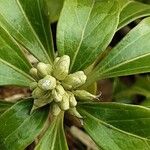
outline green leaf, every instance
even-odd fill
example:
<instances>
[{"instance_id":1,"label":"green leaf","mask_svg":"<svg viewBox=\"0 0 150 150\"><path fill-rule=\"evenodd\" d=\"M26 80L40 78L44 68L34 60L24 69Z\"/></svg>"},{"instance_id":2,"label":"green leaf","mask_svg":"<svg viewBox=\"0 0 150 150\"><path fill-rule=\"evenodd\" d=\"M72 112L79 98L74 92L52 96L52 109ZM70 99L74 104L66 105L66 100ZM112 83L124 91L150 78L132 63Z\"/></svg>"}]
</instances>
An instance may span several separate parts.
<instances>
[{"instance_id":1,"label":"green leaf","mask_svg":"<svg viewBox=\"0 0 150 150\"><path fill-rule=\"evenodd\" d=\"M149 63L150 57L150 18L146 18L128 34L127 35L116 47L112 49L108 55L98 64L92 72L88 75L89 77L87 81L86 86L90 84L99 79L106 78L135 74L141 73L150 72L150 67Z\"/></svg>"},{"instance_id":2,"label":"green leaf","mask_svg":"<svg viewBox=\"0 0 150 150\"><path fill-rule=\"evenodd\" d=\"M2 101L0 99L0 115L1 115L9 108L14 104L10 102Z\"/></svg>"},{"instance_id":3,"label":"green leaf","mask_svg":"<svg viewBox=\"0 0 150 150\"><path fill-rule=\"evenodd\" d=\"M123 104L109 103L84 103L79 106L79 111L82 115L84 118L84 127L86 130L97 144L100 148L108 150L126 150L130 149L135 150L149 150L150 148L150 141L147 139L150 138L150 130L149 126L150 122L149 117L150 119L150 109L145 107L128 105Z\"/></svg>"},{"instance_id":4,"label":"green leaf","mask_svg":"<svg viewBox=\"0 0 150 150\"><path fill-rule=\"evenodd\" d=\"M30 82L34 80L34 79L29 76L28 74L31 67L31 66L23 54L21 49L14 40L4 29L0 27L0 35L1 33L0 40L0 85L15 85L24 86L28 86Z\"/></svg>"},{"instance_id":5,"label":"green leaf","mask_svg":"<svg viewBox=\"0 0 150 150\"><path fill-rule=\"evenodd\" d=\"M0 148L4 150L18 150L25 149L28 145L34 141L34 140L39 134L40 133L47 118L48 112L46 108L41 109L37 111L36 111L30 115L30 111L32 107L33 103L32 99L30 99L28 100L19 102L14 105L6 111L0 116Z\"/></svg>"},{"instance_id":6,"label":"green leaf","mask_svg":"<svg viewBox=\"0 0 150 150\"><path fill-rule=\"evenodd\" d=\"M149 76L141 77L140 76L136 78L136 82L131 86L130 87L125 85L123 85L123 83L118 82L115 89L114 94L114 99L119 99L117 100L123 99L127 99L128 96L130 98L138 94L139 95L145 96L147 99L150 98L150 78ZM122 89L121 87L122 85ZM132 99L133 101L133 98Z\"/></svg>"},{"instance_id":7,"label":"green leaf","mask_svg":"<svg viewBox=\"0 0 150 150\"><path fill-rule=\"evenodd\" d=\"M146 0L134 0L137 1L142 2L148 4L150 4L150 1Z\"/></svg>"},{"instance_id":8,"label":"green leaf","mask_svg":"<svg viewBox=\"0 0 150 150\"><path fill-rule=\"evenodd\" d=\"M131 97L132 95L132 97L138 94L139 95L145 96L146 98L150 98L150 91L149 93L150 89L150 80L148 76L144 77L140 77L140 76L136 78L136 82L131 86L130 87L126 86L126 87L121 89L119 84L117 88L119 89L120 87L120 90L115 92L115 98L118 98L116 99Z\"/></svg>"},{"instance_id":9,"label":"green leaf","mask_svg":"<svg viewBox=\"0 0 150 150\"><path fill-rule=\"evenodd\" d=\"M120 10L121 10L132 0L118 0L120 6Z\"/></svg>"},{"instance_id":10,"label":"green leaf","mask_svg":"<svg viewBox=\"0 0 150 150\"><path fill-rule=\"evenodd\" d=\"M19 47L19 46L16 42L4 29L0 27L0 59L1 59L15 66L21 70L27 73L29 73L29 71L31 67L31 65L26 58L22 51L21 47Z\"/></svg>"},{"instance_id":11,"label":"green leaf","mask_svg":"<svg viewBox=\"0 0 150 150\"><path fill-rule=\"evenodd\" d=\"M63 124L64 113L60 113L60 115L54 118L48 129L39 143L36 147L35 150L68 150L68 148L65 137L64 133Z\"/></svg>"},{"instance_id":12,"label":"green leaf","mask_svg":"<svg viewBox=\"0 0 150 150\"><path fill-rule=\"evenodd\" d=\"M48 17L46 13L45 14L46 9L44 4L44 0L4 0L6 1L0 0L0 26L2 27L9 32L10 35L14 37L17 41L19 43L32 53L32 54L42 62L51 63L52 47L50 40L51 40L50 33L50 24L47 18Z\"/></svg>"},{"instance_id":13,"label":"green leaf","mask_svg":"<svg viewBox=\"0 0 150 150\"><path fill-rule=\"evenodd\" d=\"M60 16L60 12L61 12L63 6L64 0L46 0L47 2L48 8L50 15L49 13L50 20L52 23L58 20L59 16Z\"/></svg>"},{"instance_id":14,"label":"green leaf","mask_svg":"<svg viewBox=\"0 0 150 150\"><path fill-rule=\"evenodd\" d=\"M118 1L114 0L108 1L110 0L103 0L99 1L91 0L76 0L78 1L71 0L67 0L64 2L64 6L62 10L58 24L57 37L57 44L60 56L66 54L70 56L71 60L71 65L70 69L72 73L78 70L82 70L89 66L103 51L107 47L113 36L116 30L117 24L118 26L119 12L119 6Z\"/></svg>"},{"instance_id":15,"label":"green leaf","mask_svg":"<svg viewBox=\"0 0 150 150\"><path fill-rule=\"evenodd\" d=\"M143 106L148 107L150 108L150 98L146 98L148 99L144 99L146 100L140 104Z\"/></svg>"},{"instance_id":16,"label":"green leaf","mask_svg":"<svg viewBox=\"0 0 150 150\"><path fill-rule=\"evenodd\" d=\"M131 2L127 4L121 12L120 17L119 23L118 30L123 27L130 23L131 22L139 18L146 17L146 16L150 16L150 5L144 4L139 2L131 1Z\"/></svg>"}]
</instances>

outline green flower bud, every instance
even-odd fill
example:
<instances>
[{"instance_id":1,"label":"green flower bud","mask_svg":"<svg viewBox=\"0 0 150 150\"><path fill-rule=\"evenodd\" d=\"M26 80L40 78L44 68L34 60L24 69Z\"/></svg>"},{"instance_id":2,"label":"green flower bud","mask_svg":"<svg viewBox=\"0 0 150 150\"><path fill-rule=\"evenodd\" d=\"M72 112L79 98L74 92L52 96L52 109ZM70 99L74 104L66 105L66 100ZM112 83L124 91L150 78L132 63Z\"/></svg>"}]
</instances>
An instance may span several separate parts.
<instances>
[{"instance_id":1,"label":"green flower bud","mask_svg":"<svg viewBox=\"0 0 150 150\"><path fill-rule=\"evenodd\" d=\"M56 65L56 64L60 58L61 57L56 57L56 59L55 59L53 64Z\"/></svg>"},{"instance_id":2,"label":"green flower bud","mask_svg":"<svg viewBox=\"0 0 150 150\"><path fill-rule=\"evenodd\" d=\"M62 100L62 96L58 91L57 93L56 89L53 89L52 92L52 96L55 102L61 102Z\"/></svg>"},{"instance_id":3,"label":"green flower bud","mask_svg":"<svg viewBox=\"0 0 150 150\"><path fill-rule=\"evenodd\" d=\"M40 79L39 78L37 74L37 69L35 68L31 68L29 73L30 73L31 76L36 79Z\"/></svg>"},{"instance_id":4,"label":"green flower bud","mask_svg":"<svg viewBox=\"0 0 150 150\"><path fill-rule=\"evenodd\" d=\"M58 116L61 111L60 107L55 103L54 102L51 106L51 111L52 115L57 116Z\"/></svg>"},{"instance_id":5,"label":"green flower bud","mask_svg":"<svg viewBox=\"0 0 150 150\"><path fill-rule=\"evenodd\" d=\"M75 88L79 87L85 83L87 78L83 71L79 71L72 74L70 74L63 80L62 84L65 88L70 90L71 89L77 89Z\"/></svg>"},{"instance_id":6,"label":"green flower bud","mask_svg":"<svg viewBox=\"0 0 150 150\"><path fill-rule=\"evenodd\" d=\"M37 72L38 76L43 77L47 76L45 75L50 75L52 71L52 66L50 64L46 64L41 62L39 62L37 66Z\"/></svg>"},{"instance_id":7,"label":"green flower bud","mask_svg":"<svg viewBox=\"0 0 150 150\"><path fill-rule=\"evenodd\" d=\"M65 90L64 89L61 85L57 85L56 87L56 91L61 95L63 96L65 94Z\"/></svg>"},{"instance_id":8,"label":"green flower bud","mask_svg":"<svg viewBox=\"0 0 150 150\"><path fill-rule=\"evenodd\" d=\"M49 98L50 99L41 98L39 99L35 99L34 102L31 112L31 113L35 110L48 104L52 102L53 100Z\"/></svg>"},{"instance_id":9,"label":"green flower bud","mask_svg":"<svg viewBox=\"0 0 150 150\"><path fill-rule=\"evenodd\" d=\"M56 79L53 77L49 75L46 76L46 77L40 80L39 79L38 86L45 91L54 89L56 86Z\"/></svg>"},{"instance_id":10,"label":"green flower bud","mask_svg":"<svg viewBox=\"0 0 150 150\"><path fill-rule=\"evenodd\" d=\"M56 86L54 90L53 88L52 95L55 102L59 102L62 101L62 98L65 93L65 92L64 88L60 85L59 84L57 85Z\"/></svg>"},{"instance_id":11,"label":"green flower bud","mask_svg":"<svg viewBox=\"0 0 150 150\"><path fill-rule=\"evenodd\" d=\"M90 93L84 90L75 90L77 91L73 91L74 95L81 100L89 100L98 99L99 95L97 96Z\"/></svg>"},{"instance_id":12,"label":"green flower bud","mask_svg":"<svg viewBox=\"0 0 150 150\"><path fill-rule=\"evenodd\" d=\"M67 75L68 75L70 63L70 57L66 55L65 55L61 57L55 64L53 68L53 73L54 77L58 79L59 80L64 80Z\"/></svg>"},{"instance_id":13,"label":"green flower bud","mask_svg":"<svg viewBox=\"0 0 150 150\"><path fill-rule=\"evenodd\" d=\"M30 90L34 90L37 86L37 82L34 82L30 83Z\"/></svg>"},{"instance_id":14,"label":"green flower bud","mask_svg":"<svg viewBox=\"0 0 150 150\"><path fill-rule=\"evenodd\" d=\"M66 110L70 109L69 108L69 95L67 93L66 91L62 98L62 100L59 104L60 108L65 111Z\"/></svg>"},{"instance_id":15,"label":"green flower bud","mask_svg":"<svg viewBox=\"0 0 150 150\"><path fill-rule=\"evenodd\" d=\"M75 107L77 104L77 102L73 93L72 92L68 92L69 97L69 101L70 107Z\"/></svg>"},{"instance_id":16,"label":"green flower bud","mask_svg":"<svg viewBox=\"0 0 150 150\"><path fill-rule=\"evenodd\" d=\"M34 90L32 93L33 98L36 98L34 99L42 97L47 93L38 87L35 89Z\"/></svg>"},{"instance_id":17,"label":"green flower bud","mask_svg":"<svg viewBox=\"0 0 150 150\"><path fill-rule=\"evenodd\" d=\"M83 118L76 109L75 106L74 108L70 108L68 111L70 114L80 119L82 119Z\"/></svg>"}]
</instances>

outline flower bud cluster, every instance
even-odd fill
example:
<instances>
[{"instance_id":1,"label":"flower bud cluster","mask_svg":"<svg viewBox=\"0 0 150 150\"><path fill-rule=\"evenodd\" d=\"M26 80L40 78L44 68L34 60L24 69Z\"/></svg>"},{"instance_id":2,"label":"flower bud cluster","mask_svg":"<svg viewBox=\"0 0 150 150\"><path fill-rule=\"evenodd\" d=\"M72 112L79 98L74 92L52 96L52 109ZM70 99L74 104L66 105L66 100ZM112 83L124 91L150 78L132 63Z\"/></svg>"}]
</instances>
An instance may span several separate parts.
<instances>
[{"instance_id":1,"label":"flower bud cluster","mask_svg":"<svg viewBox=\"0 0 150 150\"><path fill-rule=\"evenodd\" d=\"M35 68L31 68L30 73L35 80L35 82L30 83L30 88L32 91L32 96L34 99L34 104L32 110L32 111L36 109L45 105L50 104L51 110L52 115L56 116L62 111L67 111L73 115L79 118L83 118L82 117L76 110L77 100L86 100L93 99L97 98L97 97L84 90L76 90L85 83L87 78L83 71L79 71L69 75L70 57L66 55L65 55L61 57L57 57L52 65L39 62Z\"/></svg>"}]
</instances>

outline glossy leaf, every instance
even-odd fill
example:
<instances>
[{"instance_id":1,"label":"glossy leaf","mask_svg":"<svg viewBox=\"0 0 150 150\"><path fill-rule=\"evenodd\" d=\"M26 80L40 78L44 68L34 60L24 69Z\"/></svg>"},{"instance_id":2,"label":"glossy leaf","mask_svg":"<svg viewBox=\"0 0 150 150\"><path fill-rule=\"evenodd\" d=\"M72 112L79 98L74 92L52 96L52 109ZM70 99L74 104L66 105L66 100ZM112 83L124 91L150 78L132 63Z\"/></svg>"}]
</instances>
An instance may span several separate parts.
<instances>
[{"instance_id":1,"label":"glossy leaf","mask_svg":"<svg viewBox=\"0 0 150 150\"><path fill-rule=\"evenodd\" d=\"M150 137L149 125L150 123L149 119L150 115L150 109L148 108L138 106L134 106L122 104L102 103L94 103L96 104L88 103L84 103L80 105L80 109L79 110L82 115L84 118L84 127L86 130L97 144L100 148L108 150L125 150L129 149L136 150L149 150L150 148L150 140L147 139Z\"/></svg>"},{"instance_id":2,"label":"glossy leaf","mask_svg":"<svg viewBox=\"0 0 150 150\"><path fill-rule=\"evenodd\" d=\"M36 147L35 150L68 150L68 148L65 137L64 132L63 125L63 121L64 115L62 112L59 116L53 119L48 129L39 143Z\"/></svg>"},{"instance_id":3,"label":"glossy leaf","mask_svg":"<svg viewBox=\"0 0 150 150\"><path fill-rule=\"evenodd\" d=\"M119 10L119 6L118 1L114 0L108 1L110 0L103 0L99 1L91 0L76 0L78 1L70 0L66 0L64 4L58 24L57 37L57 44L60 56L66 54L70 56L71 58L71 66L70 68L71 72L84 69L88 66L93 63L93 62L102 51L107 47L113 36L116 30L117 24L118 26Z\"/></svg>"},{"instance_id":4,"label":"glossy leaf","mask_svg":"<svg viewBox=\"0 0 150 150\"><path fill-rule=\"evenodd\" d=\"M145 101L141 103L141 105L146 107L150 108L150 98L146 98L148 99L145 99Z\"/></svg>"},{"instance_id":5,"label":"glossy leaf","mask_svg":"<svg viewBox=\"0 0 150 150\"><path fill-rule=\"evenodd\" d=\"M60 15L60 13L62 9L64 1L65 0L46 0L47 2L49 13L50 21L53 22L57 21Z\"/></svg>"},{"instance_id":6,"label":"glossy leaf","mask_svg":"<svg viewBox=\"0 0 150 150\"><path fill-rule=\"evenodd\" d=\"M112 77L129 75L134 74L149 72L150 72L150 67L149 63L150 57L150 18L146 18L125 37L114 49L112 49L105 59L102 60L89 75L89 79L87 81L86 87L89 83L90 84L96 80L104 78L108 78Z\"/></svg>"},{"instance_id":7,"label":"glossy leaf","mask_svg":"<svg viewBox=\"0 0 150 150\"><path fill-rule=\"evenodd\" d=\"M131 86L130 87L125 85L122 83L119 82L119 80L117 84L116 82L116 86L114 90L114 100L117 99L119 100L124 99L128 99L128 97L133 100L133 96L138 95L140 95L146 97L147 99L150 98L150 78L149 76L141 77L140 76L136 78L136 82ZM131 100L130 101L131 103Z\"/></svg>"},{"instance_id":8,"label":"glossy leaf","mask_svg":"<svg viewBox=\"0 0 150 150\"><path fill-rule=\"evenodd\" d=\"M14 40L4 29L0 27L0 34L1 32L0 39L0 85L15 85L24 86L28 86L30 82L34 80L28 74L31 67L31 66L23 54L21 49Z\"/></svg>"},{"instance_id":9,"label":"glossy leaf","mask_svg":"<svg viewBox=\"0 0 150 150\"><path fill-rule=\"evenodd\" d=\"M52 47L51 42L49 22L46 16L47 14L43 12L46 11L45 5L44 4L44 0L4 0L0 0L0 26L7 30L11 36L12 36L22 45L28 50L37 58L41 61L46 62L46 63L51 62L50 56L51 58Z\"/></svg>"},{"instance_id":10,"label":"glossy leaf","mask_svg":"<svg viewBox=\"0 0 150 150\"><path fill-rule=\"evenodd\" d=\"M37 136L38 136L42 129L45 122L47 118L48 112L46 108L44 108L35 112L30 115L30 111L32 107L33 103L34 102L30 99L28 100L19 102L14 105L6 111L0 116L0 148L4 150L18 150L25 149L29 144L33 142L36 137Z\"/></svg>"},{"instance_id":11,"label":"glossy leaf","mask_svg":"<svg viewBox=\"0 0 150 150\"><path fill-rule=\"evenodd\" d=\"M120 15L120 17L119 23L118 30L131 22L139 18L146 17L146 16L150 16L150 5L145 4L138 2L132 1L128 3L126 7L125 6Z\"/></svg>"},{"instance_id":12,"label":"glossy leaf","mask_svg":"<svg viewBox=\"0 0 150 150\"><path fill-rule=\"evenodd\" d=\"M9 108L14 104L10 102L2 101L0 99L0 115L1 115Z\"/></svg>"},{"instance_id":13,"label":"glossy leaf","mask_svg":"<svg viewBox=\"0 0 150 150\"><path fill-rule=\"evenodd\" d=\"M129 3L130 3L131 0L118 0L120 6L120 10L121 10Z\"/></svg>"}]
</instances>

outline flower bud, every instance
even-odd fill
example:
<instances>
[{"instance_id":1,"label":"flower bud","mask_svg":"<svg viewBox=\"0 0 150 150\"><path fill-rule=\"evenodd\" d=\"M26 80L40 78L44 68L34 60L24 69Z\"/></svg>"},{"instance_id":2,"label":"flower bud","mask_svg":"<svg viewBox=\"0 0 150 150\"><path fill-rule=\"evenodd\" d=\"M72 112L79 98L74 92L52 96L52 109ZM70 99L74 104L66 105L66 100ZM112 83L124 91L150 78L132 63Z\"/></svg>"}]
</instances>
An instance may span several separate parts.
<instances>
[{"instance_id":1,"label":"flower bud","mask_svg":"<svg viewBox=\"0 0 150 150\"><path fill-rule=\"evenodd\" d=\"M87 78L83 71L79 71L72 74L70 74L63 80L62 84L65 88L70 90L71 89L75 89L80 86L84 84L85 83Z\"/></svg>"},{"instance_id":2,"label":"flower bud","mask_svg":"<svg viewBox=\"0 0 150 150\"><path fill-rule=\"evenodd\" d=\"M82 119L83 118L76 109L75 106L74 108L70 108L68 111L70 114L80 119Z\"/></svg>"},{"instance_id":3,"label":"flower bud","mask_svg":"<svg viewBox=\"0 0 150 150\"><path fill-rule=\"evenodd\" d=\"M58 103L56 102L61 102L62 100L62 96L58 91L57 93L56 89L53 89L52 92L52 96L55 102Z\"/></svg>"},{"instance_id":4,"label":"flower bud","mask_svg":"<svg viewBox=\"0 0 150 150\"><path fill-rule=\"evenodd\" d=\"M73 91L74 95L81 100L89 100L98 99L98 96L92 94L84 90L75 90L77 91Z\"/></svg>"},{"instance_id":5,"label":"flower bud","mask_svg":"<svg viewBox=\"0 0 150 150\"><path fill-rule=\"evenodd\" d=\"M31 68L29 73L30 73L31 76L36 79L40 79L39 78L37 74L37 69L35 68Z\"/></svg>"},{"instance_id":6,"label":"flower bud","mask_svg":"<svg viewBox=\"0 0 150 150\"><path fill-rule=\"evenodd\" d=\"M35 99L34 102L31 112L31 113L35 110L48 104L52 102L53 100L49 98L50 99L41 98L39 99Z\"/></svg>"},{"instance_id":7,"label":"flower bud","mask_svg":"<svg viewBox=\"0 0 150 150\"><path fill-rule=\"evenodd\" d=\"M34 90L37 86L37 82L34 82L30 83L30 90Z\"/></svg>"},{"instance_id":8,"label":"flower bud","mask_svg":"<svg viewBox=\"0 0 150 150\"><path fill-rule=\"evenodd\" d=\"M39 62L37 66L37 73L39 77L45 77L46 75L50 75L52 71L52 66L50 64L46 64L41 62Z\"/></svg>"},{"instance_id":9,"label":"flower bud","mask_svg":"<svg viewBox=\"0 0 150 150\"><path fill-rule=\"evenodd\" d=\"M58 116L61 111L60 107L55 103L54 102L51 106L51 111L52 115L57 116Z\"/></svg>"},{"instance_id":10,"label":"flower bud","mask_svg":"<svg viewBox=\"0 0 150 150\"><path fill-rule=\"evenodd\" d=\"M55 64L53 68L53 73L54 77L58 79L59 80L64 80L67 75L68 75L70 63L70 57L66 55L65 55L61 57Z\"/></svg>"},{"instance_id":11,"label":"flower bud","mask_svg":"<svg viewBox=\"0 0 150 150\"><path fill-rule=\"evenodd\" d=\"M42 97L46 94L45 91L44 91L38 87L37 88L36 87L32 93L33 98L36 98L34 99Z\"/></svg>"},{"instance_id":12,"label":"flower bud","mask_svg":"<svg viewBox=\"0 0 150 150\"><path fill-rule=\"evenodd\" d=\"M56 57L56 59L55 59L53 64L56 65L56 64L60 58L61 57Z\"/></svg>"},{"instance_id":13,"label":"flower bud","mask_svg":"<svg viewBox=\"0 0 150 150\"><path fill-rule=\"evenodd\" d=\"M61 85L57 85L56 87L56 91L61 95L63 96L65 94L65 90L64 89Z\"/></svg>"},{"instance_id":14,"label":"flower bud","mask_svg":"<svg viewBox=\"0 0 150 150\"><path fill-rule=\"evenodd\" d=\"M70 107L75 107L77 104L77 102L75 98L73 93L69 92L68 91L69 99L69 103Z\"/></svg>"},{"instance_id":15,"label":"flower bud","mask_svg":"<svg viewBox=\"0 0 150 150\"><path fill-rule=\"evenodd\" d=\"M49 75L46 76L46 77L40 80L39 79L38 86L45 91L54 89L56 86L56 79L53 77Z\"/></svg>"},{"instance_id":16,"label":"flower bud","mask_svg":"<svg viewBox=\"0 0 150 150\"><path fill-rule=\"evenodd\" d=\"M69 108L69 95L67 93L66 91L62 98L62 100L59 104L60 108L65 111L66 110L70 109Z\"/></svg>"}]
</instances>

